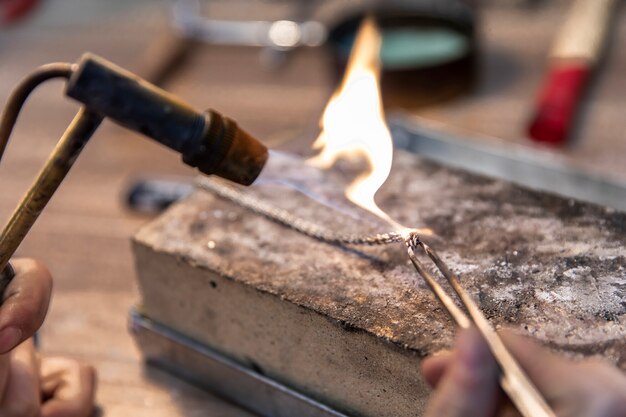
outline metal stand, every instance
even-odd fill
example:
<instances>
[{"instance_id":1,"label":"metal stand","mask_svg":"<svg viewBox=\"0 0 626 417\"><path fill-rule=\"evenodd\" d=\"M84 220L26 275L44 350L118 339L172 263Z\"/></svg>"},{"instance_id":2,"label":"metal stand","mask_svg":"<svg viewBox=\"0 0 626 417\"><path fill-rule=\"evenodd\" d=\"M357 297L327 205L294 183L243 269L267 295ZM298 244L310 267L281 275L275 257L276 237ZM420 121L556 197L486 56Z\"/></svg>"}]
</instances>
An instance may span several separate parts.
<instances>
[{"instance_id":1,"label":"metal stand","mask_svg":"<svg viewBox=\"0 0 626 417\"><path fill-rule=\"evenodd\" d=\"M130 314L130 328L147 362L160 367L184 379L211 391L238 405L263 417L347 417L347 415L338 412L294 390L239 364L206 346L191 339L132 310Z\"/></svg>"}]
</instances>

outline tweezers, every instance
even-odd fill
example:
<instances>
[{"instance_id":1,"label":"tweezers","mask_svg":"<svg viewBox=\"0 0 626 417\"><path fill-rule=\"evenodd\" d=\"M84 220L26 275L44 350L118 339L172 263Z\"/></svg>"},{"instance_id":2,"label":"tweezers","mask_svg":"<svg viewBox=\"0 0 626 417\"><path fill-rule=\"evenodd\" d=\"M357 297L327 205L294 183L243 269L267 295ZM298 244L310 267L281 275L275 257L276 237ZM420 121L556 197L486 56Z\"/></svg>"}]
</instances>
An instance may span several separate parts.
<instances>
[{"instance_id":1,"label":"tweezers","mask_svg":"<svg viewBox=\"0 0 626 417\"><path fill-rule=\"evenodd\" d=\"M418 273L426 282L448 313L461 329L466 329L475 325L487 344L500 369L500 385L523 417L557 417L543 397L502 341L492 324L488 321L470 295L460 284L458 277L449 269L436 252L425 243L421 241L417 235L413 234L406 242L410 259ZM426 269L417 256L415 250L419 247L431 259L457 295L469 315L468 317L452 298Z\"/></svg>"}]
</instances>

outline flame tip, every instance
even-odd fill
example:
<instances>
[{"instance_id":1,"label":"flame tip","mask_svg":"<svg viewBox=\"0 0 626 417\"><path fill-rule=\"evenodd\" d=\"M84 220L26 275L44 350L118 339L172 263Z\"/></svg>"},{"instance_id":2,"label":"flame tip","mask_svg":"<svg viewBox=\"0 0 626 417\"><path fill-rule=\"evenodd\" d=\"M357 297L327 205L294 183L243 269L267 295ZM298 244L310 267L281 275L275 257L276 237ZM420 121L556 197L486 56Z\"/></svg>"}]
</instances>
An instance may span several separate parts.
<instances>
[{"instance_id":1,"label":"flame tip","mask_svg":"<svg viewBox=\"0 0 626 417\"><path fill-rule=\"evenodd\" d=\"M389 175L393 157L393 144L391 135L385 121L380 90L380 56L381 36L373 17L368 15L362 22L356 37L348 62L346 72L340 86L330 99L322 117L322 131L313 145L314 149L320 149L319 153L308 161L313 165L324 168L329 168L339 159L357 155L365 157L369 165L369 169L359 175L345 190L346 197L355 204L371 212L386 221L397 230L407 229L395 221L376 204L374 197Z\"/></svg>"}]
</instances>

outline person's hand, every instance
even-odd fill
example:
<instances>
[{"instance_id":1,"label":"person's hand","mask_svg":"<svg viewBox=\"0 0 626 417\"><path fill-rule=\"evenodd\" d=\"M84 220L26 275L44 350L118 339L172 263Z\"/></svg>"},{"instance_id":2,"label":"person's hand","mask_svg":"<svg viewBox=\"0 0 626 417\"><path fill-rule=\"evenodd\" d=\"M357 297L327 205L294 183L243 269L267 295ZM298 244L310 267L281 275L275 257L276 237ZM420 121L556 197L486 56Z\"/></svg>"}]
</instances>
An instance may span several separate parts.
<instances>
[{"instance_id":1,"label":"person's hand","mask_svg":"<svg viewBox=\"0 0 626 417\"><path fill-rule=\"evenodd\" d=\"M96 380L95 371L93 367L81 364L75 360L58 357L45 357L41 360L40 379L40 388L43 396L41 407L41 417L88 417L94 414L94 408Z\"/></svg>"},{"instance_id":2,"label":"person's hand","mask_svg":"<svg viewBox=\"0 0 626 417\"><path fill-rule=\"evenodd\" d=\"M83 366L72 360L53 358L45 358L41 362L37 356L31 336L36 332L44 320L49 304L52 282L50 275L45 267L33 260L18 260L12 262L16 275L6 290L0 308L0 417L88 417L93 412L93 396L95 384L95 374L93 368Z\"/></svg>"},{"instance_id":3,"label":"person's hand","mask_svg":"<svg viewBox=\"0 0 626 417\"><path fill-rule=\"evenodd\" d=\"M574 362L553 353L527 338L504 331L501 336L505 344L537 387L558 417L626 417L626 374L600 359L590 359ZM511 415L512 404L504 396L498 385L498 368L486 344L475 328L459 333L454 351L430 357L423 362L422 371L426 379L435 389L426 411L425 417L459 417L463 416L484 417Z\"/></svg>"}]
</instances>

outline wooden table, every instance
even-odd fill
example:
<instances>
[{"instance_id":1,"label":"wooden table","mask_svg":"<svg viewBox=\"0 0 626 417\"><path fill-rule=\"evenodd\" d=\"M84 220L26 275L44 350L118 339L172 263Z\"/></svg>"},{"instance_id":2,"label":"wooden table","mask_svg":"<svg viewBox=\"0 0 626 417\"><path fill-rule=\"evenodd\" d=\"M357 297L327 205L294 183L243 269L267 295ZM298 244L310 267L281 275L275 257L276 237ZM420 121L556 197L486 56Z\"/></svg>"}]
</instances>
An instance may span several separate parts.
<instances>
[{"instance_id":1,"label":"wooden table","mask_svg":"<svg viewBox=\"0 0 626 417\"><path fill-rule=\"evenodd\" d=\"M18 255L39 258L48 264L55 278L54 300L42 334L44 354L72 356L96 365L99 375L98 401L107 416L248 416L249 414L158 371L144 368L126 328L127 312L137 298L129 238L149 219L129 213L123 206L122 195L127 183L139 175L192 175L192 171L183 166L176 155L129 132L105 122L20 249ZM276 143L294 137L315 138L318 118L332 88L324 56L318 51L296 54L286 68L271 72L259 68L257 50L238 48L203 47L166 87L200 108L212 106L233 117L254 134ZM47 2L34 18L20 26L0 32L0 97L2 101L20 78L40 64L56 61L75 61L83 51L92 51L130 68L137 68L141 55L153 37L164 29L166 1L106 1L67 0ZM420 111L419 115L505 139L520 140L519 124L526 116L533 90L543 71L544 55L564 3L558 2L545 14L524 12L525 24L515 25L519 10L500 7L485 15L485 38L489 46L485 78L476 95L447 106ZM78 107L62 96L60 82L54 82L41 88L27 105L0 169L0 212L6 219ZM600 166L626 176L626 167L620 162L626 152L626 123L622 117L626 88L620 77L626 67L626 50L614 47L606 68L612 75L600 79L593 96L596 100L590 108L589 125L581 134L579 147L569 151L596 167ZM621 24L619 38L626 37L626 25ZM533 42L518 42L517 38L527 38Z\"/></svg>"}]
</instances>

